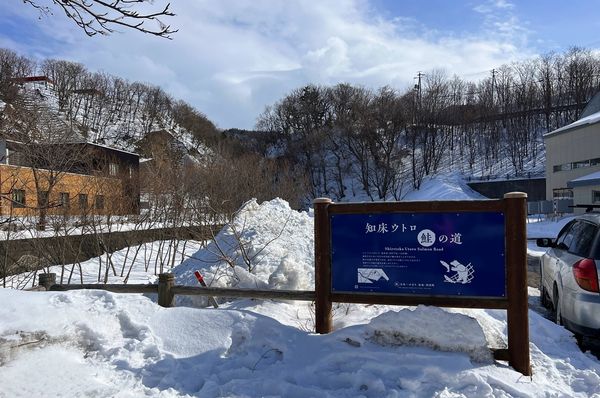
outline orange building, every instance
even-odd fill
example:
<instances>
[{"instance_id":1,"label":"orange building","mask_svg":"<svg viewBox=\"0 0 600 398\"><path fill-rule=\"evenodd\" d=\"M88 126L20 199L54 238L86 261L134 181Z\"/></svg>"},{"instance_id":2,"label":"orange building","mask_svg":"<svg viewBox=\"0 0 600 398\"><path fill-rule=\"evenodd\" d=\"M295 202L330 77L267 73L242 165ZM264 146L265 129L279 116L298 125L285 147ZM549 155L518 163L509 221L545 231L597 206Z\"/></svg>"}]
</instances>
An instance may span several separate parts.
<instances>
[{"instance_id":1,"label":"orange building","mask_svg":"<svg viewBox=\"0 0 600 398\"><path fill-rule=\"evenodd\" d=\"M0 215L33 216L42 214L51 215L122 215L139 213L139 158L137 154L87 142L77 143L28 146L14 141L0 140Z\"/></svg>"}]
</instances>

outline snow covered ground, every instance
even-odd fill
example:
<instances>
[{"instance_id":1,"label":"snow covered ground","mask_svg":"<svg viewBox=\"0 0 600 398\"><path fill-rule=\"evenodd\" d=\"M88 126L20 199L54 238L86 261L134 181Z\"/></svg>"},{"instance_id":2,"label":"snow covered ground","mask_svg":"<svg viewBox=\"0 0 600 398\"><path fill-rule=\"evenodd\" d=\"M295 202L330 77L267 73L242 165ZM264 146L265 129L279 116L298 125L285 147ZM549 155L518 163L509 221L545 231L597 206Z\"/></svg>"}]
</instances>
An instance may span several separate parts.
<instances>
[{"instance_id":1,"label":"snow covered ground","mask_svg":"<svg viewBox=\"0 0 600 398\"><path fill-rule=\"evenodd\" d=\"M572 334L538 314L539 291L530 288L530 341L533 377L523 377L504 362L493 361L489 349L506 346L506 313L500 310L443 309L423 306L407 308L375 305L335 304L333 334L314 335L313 309L310 303L245 300L222 302L219 309L199 308L206 302L182 298L176 308L162 309L149 297L100 291L32 292L0 288L0 397L60 396L255 397L588 397L600 397L600 362L592 355L580 351ZM297 289L314 288L312 228L312 214L291 210L285 201L277 199L261 204L250 201L232 226L224 229L209 246L185 249L184 261L173 269L179 284L198 285L191 272L198 268L213 285ZM473 195L445 176L410 199L462 199ZM139 271L133 279L151 281L150 277ZM542 230L558 230L558 224L545 225ZM529 224L530 235L537 227ZM444 184L456 191L439 187Z\"/></svg>"},{"instance_id":2,"label":"snow covered ground","mask_svg":"<svg viewBox=\"0 0 600 398\"><path fill-rule=\"evenodd\" d=\"M503 363L492 361L487 346L500 346L505 340L506 322L504 310L445 310L432 307L402 308L357 305L345 306L335 313L337 320L349 318L330 335L314 335L293 324L301 321L290 310L291 303L240 301L220 309L160 308L147 297L98 291L48 292L42 293L0 290L1 309L0 344L0 397L76 396L115 397L157 396L242 397L282 396L287 397L541 397L556 396L581 397L598 396L600 381L600 364L593 356L580 352L572 335L534 312L530 312L530 324L533 378L524 377Z\"/></svg>"},{"instance_id":3,"label":"snow covered ground","mask_svg":"<svg viewBox=\"0 0 600 398\"><path fill-rule=\"evenodd\" d=\"M134 246L117 251L109 255L107 254L84 261L79 264L58 265L45 268L43 271L57 274L57 283L71 284L83 284L104 283L121 284L125 283L134 284L155 283L158 279L157 274L161 272L168 272L172 263L178 264L193 256L204 246L203 242L193 241L155 241ZM33 271L7 277L5 281L0 278L0 287L5 283L7 288L22 289L28 288L37 284L37 272Z\"/></svg>"}]
</instances>

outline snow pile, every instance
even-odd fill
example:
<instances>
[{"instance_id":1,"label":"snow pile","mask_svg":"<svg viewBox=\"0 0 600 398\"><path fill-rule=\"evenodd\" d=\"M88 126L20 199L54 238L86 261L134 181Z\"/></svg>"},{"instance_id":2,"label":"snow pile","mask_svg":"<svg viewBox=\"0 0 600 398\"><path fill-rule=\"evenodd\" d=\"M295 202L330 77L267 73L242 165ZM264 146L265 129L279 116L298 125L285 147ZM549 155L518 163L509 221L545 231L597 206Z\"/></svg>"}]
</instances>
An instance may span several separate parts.
<instances>
[{"instance_id":1,"label":"snow pile","mask_svg":"<svg viewBox=\"0 0 600 398\"><path fill-rule=\"evenodd\" d=\"M366 326L367 338L375 343L385 346L394 346L403 345L431 347L435 350L451 352L466 352L474 361L485 362L490 362L492 359L485 335L481 327L475 318L462 314L453 314L436 307L427 308L422 305L413 310L409 309L404 309L398 312L389 311L375 318ZM439 324L443 324L444 328L439 328Z\"/></svg>"},{"instance_id":2,"label":"snow pile","mask_svg":"<svg viewBox=\"0 0 600 398\"><path fill-rule=\"evenodd\" d=\"M486 199L484 196L471 189L464 181L459 173L449 173L447 174L438 174L434 176L428 177L422 182L420 189L410 192L405 195L404 200L416 201L423 200L475 200Z\"/></svg>"},{"instance_id":3,"label":"snow pile","mask_svg":"<svg viewBox=\"0 0 600 398\"><path fill-rule=\"evenodd\" d=\"M173 269L178 284L198 285L193 271L200 270L208 284L221 287L232 286L247 288L265 288L299 290L309 290L314 288L313 237L313 219L309 214L292 210L287 202L281 199L275 199L259 205L256 200L248 201L235 217L233 222L225 227L206 248L199 251L189 259Z\"/></svg>"},{"instance_id":4,"label":"snow pile","mask_svg":"<svg viewBox=\"0 0 600 398\"><path fill-rule=\"evenodd\" d=\"M530 309L529 313L532 378L524 377L502 362L493 361L488 349L506 347L506 310L446 309L422 306L415 308L336 303L333 309L335 331L328 335L314 335L314 308L303 302L280 302L265 300L239 300L222 304L219 309L161 308L151 298L132 294L113 294L105 291L33 292L0 289L0 373L1 397L39 396L200 397L351 397L545 397L549 396L600 397L600 361L591 355L580 351L572 334ZM281 198L259 204L254 200L246 204L230 227L224 228L207 248L178 246L177 259L192 256L174 269L179 283L198 286L192 271L200 269L212 285L301 289L313 289L313 220L310 214L294 211ZM136 260L122 250L111 257L118 269L133 267L130 281L148 281L153 269L144 269L145 247ZM97 278L98 259L82 264L84 281ZM152 243L147 258L160 259L166 247ZM530 302L539 302L539 290L529 289ZM119 283L119 276L108 281Z\"/></svg>"}]
</instances>

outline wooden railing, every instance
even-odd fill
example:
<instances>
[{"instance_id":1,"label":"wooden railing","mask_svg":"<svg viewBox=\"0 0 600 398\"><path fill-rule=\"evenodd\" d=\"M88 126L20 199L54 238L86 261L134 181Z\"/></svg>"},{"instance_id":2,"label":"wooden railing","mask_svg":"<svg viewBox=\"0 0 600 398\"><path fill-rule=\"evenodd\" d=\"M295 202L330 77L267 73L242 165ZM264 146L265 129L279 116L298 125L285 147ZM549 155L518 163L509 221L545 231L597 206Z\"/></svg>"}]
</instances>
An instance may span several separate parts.
<instances>
[{"instance_id":1,"label":"wooden railing","mask_svg":"<svg viewBox=\"0 0 600 398\"><path fill-rule=\"evenodd\" d=\"M218 297L231 297L259 299L315 301L315 291L307 291L264 289L223 288L194 286L175 285L175 275L170 273L159 274L159 284L56 284L56 273L49 274L39 274L39 285L27 290L34 291L62 291L91 289L104 290L119 293L158 294L158 304L164 307L174 307L176 295Z\"/></svg>"}]
</instances>

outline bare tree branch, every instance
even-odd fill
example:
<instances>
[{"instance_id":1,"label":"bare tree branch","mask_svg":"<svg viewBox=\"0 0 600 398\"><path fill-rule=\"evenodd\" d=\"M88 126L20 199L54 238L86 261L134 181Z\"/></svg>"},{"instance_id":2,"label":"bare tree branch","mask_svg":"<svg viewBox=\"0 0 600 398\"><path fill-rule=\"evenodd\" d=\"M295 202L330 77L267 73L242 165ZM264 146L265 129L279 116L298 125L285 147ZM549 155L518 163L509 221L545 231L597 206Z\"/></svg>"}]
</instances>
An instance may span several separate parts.
<instances>
[{"instance_id":1,"label":"bare tree branch","mask_svg":"<svg viewBox=\"0 0 600 398\"><path fill-rule=\"evenodd\" d=\"M96 34L107 35L114 32L116 27L122 27L165 38L172 39L171 35L178 31L160 20L161 17L171 17L176 15L170 9L170 3L156 11L143 12L139 11L139 7L153 1L147 0L114 0L110 1L98 0L51 0L54 4L62 9L66 16L77 24L88 36L95 36ZM39 4L39 0L22 0L39 11L41 15L53 15L50 7ZM157 26L150 26L153 22Z\"/></svg>"}]
</instances>

